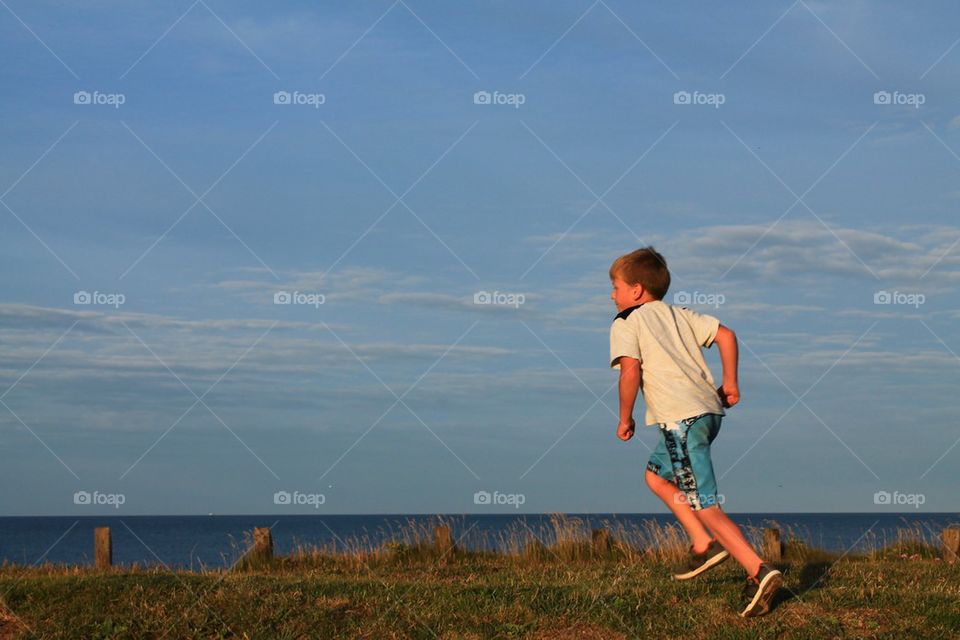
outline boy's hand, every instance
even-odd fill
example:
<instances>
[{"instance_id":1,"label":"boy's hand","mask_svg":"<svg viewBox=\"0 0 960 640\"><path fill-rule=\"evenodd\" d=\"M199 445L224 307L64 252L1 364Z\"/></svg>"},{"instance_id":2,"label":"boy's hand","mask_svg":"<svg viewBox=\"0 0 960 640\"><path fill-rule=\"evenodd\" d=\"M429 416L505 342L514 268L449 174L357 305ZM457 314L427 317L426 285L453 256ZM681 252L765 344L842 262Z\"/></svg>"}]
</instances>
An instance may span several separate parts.
<instances>
[{"instance_id":1,"label":"boy's hand","mask_svg":"<svg viewBox=\"0 0 960 640\"><path fill-rule=\"evenodd\" d=\"M617 433L617 437L624 441L628 441L634 435L635 427L635 421L631 418L629 424L622 421L618 424Z\"/></svg>"},{"instance_id":2,"label":"boy's hand","mask_svg":"<svg viewBox=\"0 0 960 640\"><path fill-rule=\"evenodd\" d=\"M725 383L717 389L717 391L725 408L730 408L739 402L740 398L740 394L738 386L736 383Z\"/></svg>"}]
</instances>

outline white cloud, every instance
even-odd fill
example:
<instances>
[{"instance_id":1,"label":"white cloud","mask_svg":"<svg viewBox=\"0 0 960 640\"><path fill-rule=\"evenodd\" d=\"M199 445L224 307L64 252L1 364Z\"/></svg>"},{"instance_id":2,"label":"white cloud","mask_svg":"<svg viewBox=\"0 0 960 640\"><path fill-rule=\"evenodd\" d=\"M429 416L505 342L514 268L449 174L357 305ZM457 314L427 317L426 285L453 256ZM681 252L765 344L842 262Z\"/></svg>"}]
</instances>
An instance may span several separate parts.
<instances>
[{"instance_id":1,"label":"white cloud","mask_svg":"<svg viewBox=\"0 0 960 640\"><path fill-rule=\"evenodd\" d=\"M129 375L170 376L162 364L126 329L125 324L151 348L164 363L180 375L212 381L230 367L275 321L265 319L189 320L146 314L105 314L5 304L0 306L0 337L6 345L4 352L5 377L9 385L39 358L76 319L81 320L61 343L43 358L43 365L30 373L30 381L121 377ZM337 371L353 371L363 366L322 324L282 321L243 357L243 364L231 376L284 375ZM447 342L356 340L357 327L328 324L355 353L374 368L406 366L416 362L430 363L445 353L453 359L477 362L514 353L513 349L464 343L451 347L455 335Z\"/></svg>"}]
</instances>

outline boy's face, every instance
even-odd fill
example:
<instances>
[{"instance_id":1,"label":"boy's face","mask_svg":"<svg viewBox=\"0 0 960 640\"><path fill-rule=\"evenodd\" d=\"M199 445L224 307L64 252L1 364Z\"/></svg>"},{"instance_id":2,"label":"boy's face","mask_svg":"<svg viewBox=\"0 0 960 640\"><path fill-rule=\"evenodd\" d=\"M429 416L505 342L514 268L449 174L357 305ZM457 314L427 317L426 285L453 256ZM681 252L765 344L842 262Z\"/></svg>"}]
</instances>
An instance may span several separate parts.
<instances>
[{"instance_id":1,"label":"boy's face","mask_svg":"<svg viewBox=\"0 0 960 640\"><path fill-rule=\"evenodd\" d=\"M627 283L619 276L611 280L612 286L611 298L615 303L618 311L622 311L637 304L643 295L643 287L639 284L631 285Z\"/></svg>"}]
</instances>

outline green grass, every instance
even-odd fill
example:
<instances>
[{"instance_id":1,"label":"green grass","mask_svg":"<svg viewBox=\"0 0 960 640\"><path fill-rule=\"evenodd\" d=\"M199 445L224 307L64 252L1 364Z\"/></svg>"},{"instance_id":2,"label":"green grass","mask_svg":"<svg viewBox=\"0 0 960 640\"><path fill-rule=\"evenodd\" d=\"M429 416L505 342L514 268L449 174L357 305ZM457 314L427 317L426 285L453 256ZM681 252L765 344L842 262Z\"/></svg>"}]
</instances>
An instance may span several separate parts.
<instances>
[{"instance_id":1,"label":"green grass","mask_svg":"<svg viewBox=\"0 0 960 640\"><path fill-rule=\"evenodd\" d=\"M737 615L744 572L731 560L694 581L680 583L669 579L673 564L682 557L686 542L672 530L647 529L641 537L621 530L610 548L595 552L576 521L558 520L550 545L518 538L512 552L436 552L429 527L407 532L380 548L358 543L346 551L302 546L290 557L240 562L230 569L195 572L128 567L102 572L76 566L0 567L0 638L280 638L407 638L440 639L523 638L563 640L613 638L960 638L960 565L943 562L923 540L906 534L889 544L839 558L788 538L784 548L785 586L769 616L745 621Z\"/></svg>"},{"instance_id":2,"label":"green grass","mask_svg":"<svg viewBox=\"0 0 960 640\"><path fill-rule=\"evenodd\" d=\"M0 637L5 638L511 638L639 638L652 637L721 638L866 638L885 637L944 638L960 636L960 567L933 560L843 560L835 564L817 561L785 564L786 585L774 611L763 619L743 620L735 614L743 573L731 561L693 582L679 583L669 579L669 566L658 562L631 563L600 559L575 562L546 561L535 564L490 557L460 557L454 553L438 564L417 559L368 569L278 561L269 569L200 574L118 570L110 573L45 569L0 571L0 584L6 615L0 614Z\"/></svg>"}]
</instances>

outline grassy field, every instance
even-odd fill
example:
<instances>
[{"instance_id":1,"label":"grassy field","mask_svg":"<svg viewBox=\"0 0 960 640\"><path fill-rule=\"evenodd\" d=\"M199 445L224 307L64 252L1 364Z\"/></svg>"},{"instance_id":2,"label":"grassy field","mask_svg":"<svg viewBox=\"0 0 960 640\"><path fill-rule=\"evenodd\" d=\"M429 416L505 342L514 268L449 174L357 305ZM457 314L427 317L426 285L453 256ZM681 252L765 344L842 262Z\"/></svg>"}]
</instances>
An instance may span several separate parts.
<instances>
[{"instance_id":1,"label":"grassy field","mask_svg":"<svg viewBox=\"0 0 960 640\"><path fill-rule=\"evenodd\" d=\"M619 540L601 553L577 536L560 537L548 546L530 541L512 553L441 552L417 535L373 549L335 552L331 549L301 548L294 555L267 561L249 557L230 569L194 572L128 567L100 573L88 568L7 566L0 568L0 639L11 638L378 638L469 639L492 638L580 639L665 637L704 638L960 638L960 564L949 564L936 557L936 549L906 539L862 555L833 556L788 542L784 558L785 586L769 616L745 621L737 616L743 573L732 560L692 582L671 581L670 570L683 553L682 539L665 530L661 546L642 548Z\"/></svg>"}]
</instances>

